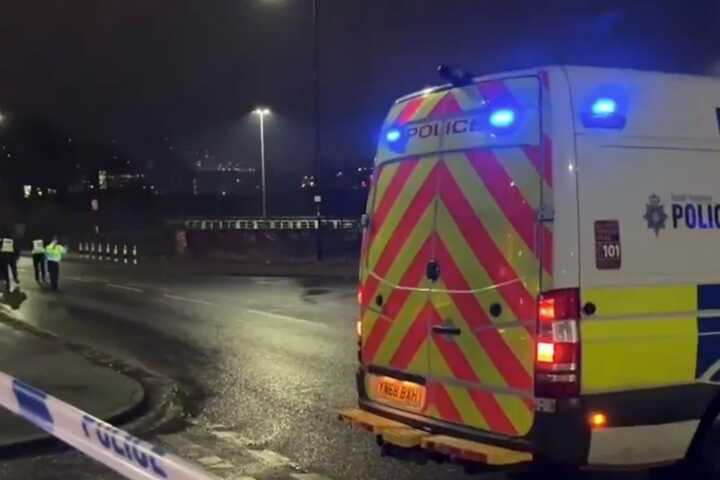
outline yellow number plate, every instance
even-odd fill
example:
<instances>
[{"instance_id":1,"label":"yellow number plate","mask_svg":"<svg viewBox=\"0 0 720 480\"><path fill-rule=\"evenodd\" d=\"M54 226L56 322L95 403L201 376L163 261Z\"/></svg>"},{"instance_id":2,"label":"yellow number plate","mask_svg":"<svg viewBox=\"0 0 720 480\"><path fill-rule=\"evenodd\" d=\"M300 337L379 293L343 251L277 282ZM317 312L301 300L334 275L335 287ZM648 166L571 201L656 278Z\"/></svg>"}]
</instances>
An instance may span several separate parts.
<instances>
[{"instance_id":1,"label":"yellow number plate","mask_svg":"<svg viewBox=\"0 0 720 480\"><path fill-rule=\"evenodd\" d=\"M377 400L415 410L421 410L425 402L426 390L424 386L410 382L402 381L388 377L378 377L372 376L370 380L372 390Z\"/></svg>"}]
</instances>

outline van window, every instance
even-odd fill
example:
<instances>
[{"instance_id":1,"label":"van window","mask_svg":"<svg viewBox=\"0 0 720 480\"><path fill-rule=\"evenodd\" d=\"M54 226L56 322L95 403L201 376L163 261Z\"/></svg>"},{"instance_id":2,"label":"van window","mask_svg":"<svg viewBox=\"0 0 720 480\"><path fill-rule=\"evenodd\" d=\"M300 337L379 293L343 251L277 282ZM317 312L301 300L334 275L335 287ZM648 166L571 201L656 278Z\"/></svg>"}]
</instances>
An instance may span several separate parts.
<instances>
[{"instance_id":1,"label":"van window","mask_svg":"<svg viewBox=\"0 0 720 480\"><path fill-rule=\"evenodd\" d=\"M381 162L405 157L485 147L520 146L535 146L540 144L540 87L537 77L521 77L475 83L466 87L449 89L400 101L392 108L386 119L382 132L376 161Z\"/></svg>"}]
</instances>

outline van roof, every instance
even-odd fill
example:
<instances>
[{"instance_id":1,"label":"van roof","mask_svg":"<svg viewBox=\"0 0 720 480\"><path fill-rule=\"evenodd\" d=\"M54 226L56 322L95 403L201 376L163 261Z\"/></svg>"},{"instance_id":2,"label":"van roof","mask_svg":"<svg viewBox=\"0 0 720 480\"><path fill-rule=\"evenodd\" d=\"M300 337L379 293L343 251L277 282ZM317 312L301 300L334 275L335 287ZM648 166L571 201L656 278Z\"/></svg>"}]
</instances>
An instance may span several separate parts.
<instances>
[{"instance_id":1,"label":"van roof","mask_svg":"<svg viewBox=\"0 0 720 480\"><path fill-rule=\"evenodd\" d=\"M473 82L478 82L507 77L534 75L541 71L549 72L560 70L570 77L574 77L576 73L583 76L597 74L604 77L611 75L624 77L647 78L672 78L686 82L698 82L702 83L713 82L720 84L720 77L707 76L694 74L666 72L650 70L573 65L541 65L533 68L495 72L473 77ZM419 96L452 88L452 84L446 83L432 86L399 97L394 103L400 103Z\"/></svg>"},{"instance_id":2,"label":"van roof","mask_svg":"<svg viewBox=\"0 0 720 480\"><path fill-rule=\"evenodd\" d=\"M574 109L576 113L587 107L587 102L603 87L615 88L628 98L627 125L620 131L613 132L622 136L671 138L720 142L720 78L716 77L642 70L570 65L551 65L527 69L501 72L475 77L474 81L478 82L501 78L535 75L542 71L547 72L551 78L557 74L563 75L569 85ZM419 96L452 88L448 83L434 87L427 88L399 98L395 103L402 103ZM598 133L597 129L587 129L576 117L575 126L576 133Z\"/></svg>"}]
</instances>

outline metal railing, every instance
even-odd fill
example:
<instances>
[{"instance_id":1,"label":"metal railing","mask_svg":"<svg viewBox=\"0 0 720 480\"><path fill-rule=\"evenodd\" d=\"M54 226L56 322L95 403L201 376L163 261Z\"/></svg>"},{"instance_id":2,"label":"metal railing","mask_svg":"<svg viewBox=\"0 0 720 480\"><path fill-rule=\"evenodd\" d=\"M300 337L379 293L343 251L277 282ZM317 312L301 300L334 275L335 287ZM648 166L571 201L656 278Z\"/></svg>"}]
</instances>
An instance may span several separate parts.
<instances>
[{"instance_id":1,"label":"metal railing","mask_svg":"<svg viewBox=\"0 0 720 480\"><path fill-rule=\"evenodd\" d=\"M317 230L321 228L325 230L354 230L359 228L360 222L355 219L328 219L304 218L250 219L189 219L173 223L176 225L181 225L188 230L216 230L220 231L243 230Z\"/></svg>"}]
</instances>

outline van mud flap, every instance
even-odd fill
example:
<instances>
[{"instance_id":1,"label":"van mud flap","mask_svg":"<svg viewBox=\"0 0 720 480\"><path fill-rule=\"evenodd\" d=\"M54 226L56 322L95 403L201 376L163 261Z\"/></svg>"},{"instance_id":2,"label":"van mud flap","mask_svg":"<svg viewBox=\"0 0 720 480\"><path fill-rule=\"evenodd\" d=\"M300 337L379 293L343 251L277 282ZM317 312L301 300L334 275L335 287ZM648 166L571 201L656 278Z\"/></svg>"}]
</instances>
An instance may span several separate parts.
<instances>
[{"instance_id":1,"label":"van mud flap","mask_svg":"<svg viewBox=\"0 0 720 480\"><path fill-rule=\"evenodd\" d=\"M376 436L379 444L383 449L383 453L403 458L423 461L416 453L426 453L425 461L428 457L437 461L447 460L460 463L475 463L498 467L529 463L533 461L533 455L528 452L513 450L445 435L435 435L357 408L339 411L338 419L355 428L371 433Z\"/></svg>"}]
</instances>

